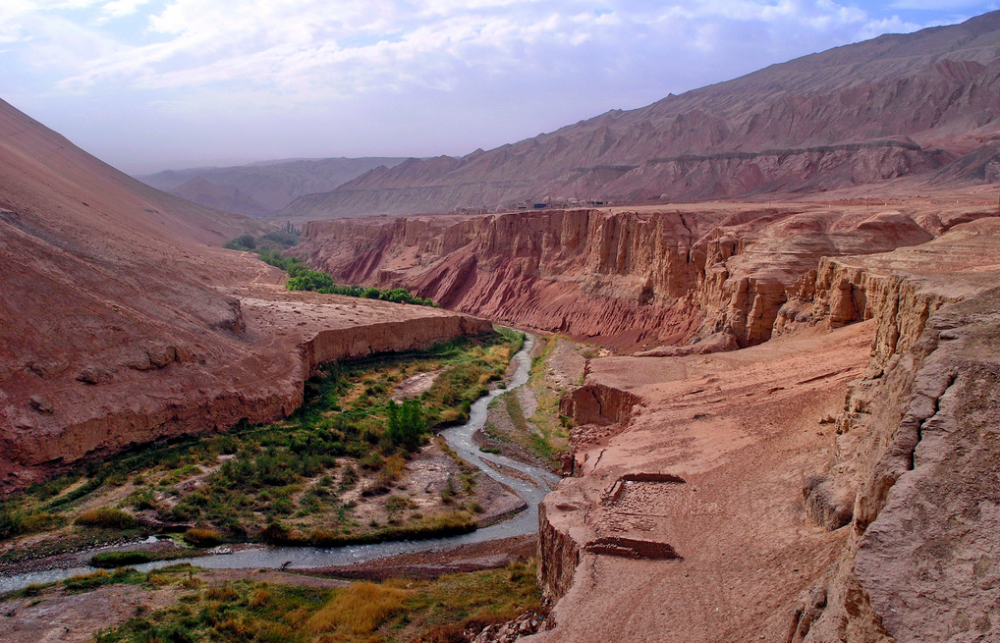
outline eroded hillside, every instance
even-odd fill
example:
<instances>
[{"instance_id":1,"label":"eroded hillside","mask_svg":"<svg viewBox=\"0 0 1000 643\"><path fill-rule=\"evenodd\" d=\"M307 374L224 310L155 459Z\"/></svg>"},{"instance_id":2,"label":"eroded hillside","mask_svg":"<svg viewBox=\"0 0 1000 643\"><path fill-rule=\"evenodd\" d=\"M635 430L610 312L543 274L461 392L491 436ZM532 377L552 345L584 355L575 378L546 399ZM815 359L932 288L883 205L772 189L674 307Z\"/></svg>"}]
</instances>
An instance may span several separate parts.
<instances>
[{"instance_id":1,"label":"eroded hillside","mask_svg":"<svg viewBox=\"0 0 1000 643\"><path fill-rule=\"evenodd\" d=\"M22 487L72 462L169 435L227 429L240 420L263 421L286 415L301 402L303 381L319 362L387 350L409 349L488 327L488 323L434 309L284 291L284 274L250 255L208 246L260 228L248 219L201 207L157 191L123 175L6 104L0 105L0 310L0 491Z\"/></svg>"},{"instance_id":2,"label":"eroded hillside","mask_svg":"<svg viewBox=\"0 0 1000 643\"><path fill-rule=\"evenodd\" d=\"M554 629L539 638L548 641L599 641L622 635L628 640L701 641L975 641L996 639L997 523L995 516L998 396L996 292L1000 281L997 219L962 224L928 244L887 253L824 260L821 269L802 278L799 296L782 310L797 310L795 328L785 323L780 336L752 349L708 356L611 358L591 361L588 382L563 405L580 423L573 436L577 477L565 480L543 505L540 577L557 602ZM601 413L614 399L623 402L616 413Z\"/></svg>"},{"instance_id":3,"label":"eroded hillside","mask_svg":"<svg viewBox=\"0 0 1000 643\"><path fill-rule=\"evenodd\" d=\"M391 168L379 167L329 192L303 196L284 208L284 216L322 218L380 213L399 214L447 212L464 207L508 207L521 202L608 201L623 202L688 201L745 197L758 194L816 192L913 176L934 182L996 182L998 103L1000 13L993 12L957 25L927 29L912 34L889 35L800 58L734 80L667 97L651 105L631 111L615 110L552 132L487 151L479 150L460 158L411 159Z\"/></svg>"},{"instance_id":4,"label":"eroded hillside","mask_svg":"<svg viewBox=\"0 0 1000 643\"><path fill-rule=\"evenodd\" d=\"M984 199L966 198L958 205L930 199L900 207L841 204L806 204L765 207L730 203L668 208L618 208L491 215L356 219L313 222L305 227L301 254L343 282L405 287L453 309L540 330L565 333L621 348L651 348L661 345L698 345L684 349L701 352L758 344L770 338L776 322L804 314L790 306L808 287L799 281L820 268L821 258L874 253L926 243L960 222L996 215L996 206Z\"/></svg>"}]
</instances>

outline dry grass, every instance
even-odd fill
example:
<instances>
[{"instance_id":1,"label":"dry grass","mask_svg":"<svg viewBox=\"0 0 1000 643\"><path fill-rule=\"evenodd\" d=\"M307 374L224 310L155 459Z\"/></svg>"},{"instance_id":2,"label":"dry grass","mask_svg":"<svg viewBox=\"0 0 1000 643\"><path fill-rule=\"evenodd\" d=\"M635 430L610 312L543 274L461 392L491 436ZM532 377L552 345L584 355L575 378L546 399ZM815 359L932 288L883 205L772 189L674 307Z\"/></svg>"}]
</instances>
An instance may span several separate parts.
<instances>
[{"instance_id":1,"label":"dry grass","mask_svg":"<svg viewBox=\"0 0 1000 643\"><path fill-rule=\"evenodd\" d=\"M85 511L76 518L75 523L79 525L91 527L115 529L128 529L135 528L138 524L136 518L128 513L117 509L106 507L102 507Z\"/></svg>"},{"instance_id":2,"label":"dry grass","mask_svg":"<svg viewBox=\"0 0 1000 643\"><path fill-rule=\"evenodd\" d=\"M336 594L334 598L313 615L306 623L308 630L314 633L327 633L336 632L357 635L373 633L387 618L403 610L409 592L392 586L363 582L354 584Z\"/></svg>"}]
</instances>

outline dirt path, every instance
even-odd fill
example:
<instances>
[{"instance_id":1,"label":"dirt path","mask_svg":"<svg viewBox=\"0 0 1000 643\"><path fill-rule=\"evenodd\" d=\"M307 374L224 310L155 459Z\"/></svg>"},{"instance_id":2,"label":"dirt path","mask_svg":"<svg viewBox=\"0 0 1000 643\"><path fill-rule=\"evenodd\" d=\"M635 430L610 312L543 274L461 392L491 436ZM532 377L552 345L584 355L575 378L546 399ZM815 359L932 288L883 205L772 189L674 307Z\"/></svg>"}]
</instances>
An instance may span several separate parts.
<instances>
[{"instance_id":1,"label":"dirt path","mask_svg":"<svg viewBox=\"0 0 1000 643\"><path fill-rule=\"evenodd\" d=\"M0 603L0 640L4 643L81 643L91 640L99 630L115 627L140 613L165 608L176 602L183 591L176 587L154 590L119 585L103 587L88 593L71 594L56 590L48 591L39 596Z\"/></svg>"},{"instance_id":2,"label":"dirt path","mask_svg":"<svg viewBox=\"0 0 1000 643\"><path fill-rule=\"evenodd\" d=\"M401 402L406 399L417 397L430 390L442 372L442 369L417 374L405 380L396 386L393 393L392 399L397 402Z\"/></svg>"}]
</instances>

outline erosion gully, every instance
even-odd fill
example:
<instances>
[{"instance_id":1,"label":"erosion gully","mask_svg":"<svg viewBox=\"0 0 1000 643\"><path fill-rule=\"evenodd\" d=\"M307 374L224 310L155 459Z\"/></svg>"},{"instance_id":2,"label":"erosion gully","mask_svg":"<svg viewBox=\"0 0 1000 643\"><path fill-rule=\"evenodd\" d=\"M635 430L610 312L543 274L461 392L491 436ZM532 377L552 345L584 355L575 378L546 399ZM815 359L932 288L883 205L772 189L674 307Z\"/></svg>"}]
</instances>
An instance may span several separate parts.
<instances>
[{"instance_id":1,"label":"erosion gully","mask_svg":"<svg viewBox=\"0 0 1000 643\"><path fill-rule=\"evenodd\" d=\"M472 435L485 425L489 406L493 399L527 383L531 365L531 352L536 338L527 332L524 347L511 358L517 369L506 388L493 390L472 404L468 423L444 430L440 434L459 456L492 478L513 490L527 505L527 509L500 523L464 535L424 540L389 542L331 548L303 547L255 547L195 558L153 562L134 566L142 572L187 562L208 569L275 568L314 568L346 565L400 554L434 550L466 544L484 542L537 532L539 503L560 479L551 472L499 455L483 453L473 444ZM95 567L84 566L75 568L40 571L0 578L0 594L21 589L30 585L55 582L74 576L97 571ZM487 460L521 472L531 481L507 475L486 464ZM119 547L111 547L94 551L113 551Z\"/></svg>"}]
</instances>

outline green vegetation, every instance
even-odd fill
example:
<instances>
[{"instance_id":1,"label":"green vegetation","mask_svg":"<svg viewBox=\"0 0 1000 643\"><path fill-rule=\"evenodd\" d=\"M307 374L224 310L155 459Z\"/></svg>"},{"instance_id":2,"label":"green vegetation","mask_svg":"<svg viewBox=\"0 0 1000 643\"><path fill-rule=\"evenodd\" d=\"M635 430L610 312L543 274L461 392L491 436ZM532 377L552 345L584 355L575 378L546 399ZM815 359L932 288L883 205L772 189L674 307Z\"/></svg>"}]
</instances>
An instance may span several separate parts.
<instances>
[{"instance_id":1,"label":"green vegetation","mask_svg":"<svg viewBox=\"0 0 1000 643\"><path fill-rule=\"evenodd\" d=\"M424 417L423 403L419 400L415 398L404 400L401 406L390 404L387 409L388 413L387 426L385 434L386 438L395 445L404 447L411 451L415 450L420 444L427 427L427 423Z\"/></svg>"},{"instance_id":2,"label":"green vegetation","mask_svg":"<svg viewBox=\"0 0 1000 643\"><path fill-rule=\"evenodd\" d=\"M388 503L395 484L434 428L464 421L474 400L486 392L491 382L501 378L522 335L500 330L476 338L460 338L422 351L374 356L354 362L326 365L306 385L304 405L283 422L259 426L240 425L226 435L182 438L137 448L102 462L93 462L64 477L30 489L0 505L0 543L22 534L55 531L59 537L39 540L30 551L12 547L0 557L0 562L154 533L150 524L167 523L194 547L210 547L222 542L266 541L329 546L349 543L440 536L473 530L475 472L458 475L447 505L423 514L409 503L386 505L372 525L370 508ZM428 392L399 404L391 399L397 386L411 377L431 371L438 375Z\"/></svg>"},{"instance_id":3,"label":"green vegetation","mask_svg":"<svg viewBox=\"0 0 1000 643\"><path fill-rule=\"evenodd\" d=\"M65 517L57 516L36 508L28 510L21 510L0 504L0 541L23 535L51 530L61 526L65 523Z\"/></svg>"},{"instance_id":4,"label":"green vegetation","mask_svg":"<svg viewBox=\"0 0 1000 643\"><path fill-rule=\"evenodd\" d=\"M243 235L224 244L226 248L257 253L263 261L288 273L289 277L285 287L291 291L312 291L324 294L334 294L417 305L437 306L432 300L418 297L403 288L386 289L336 284L330 274L309 269L298 257L287 256L282 252L297 244L299 233L290 228L284 232L272 232L257 238L250 235Z\"/></svg>"},{"instance_id":5,"label":"green vegetation","mask_svg":"<svg viewBox=\"0 0 1000 643\"><path fill-rule=\"evenodd\" d=\"M121 552L107 552L99 553L91 557L90 562L90 566L101 568L114 568L123 567L150 562L157 559L150 553L143 551L123 551Z\"/></svg>"},{"instance_id":6,"label":"green vegetation","mask_svg":"<svg viewBox=\"0 0 1000 643\"><path fill-rule=\"evenodd\" d=\"M532 368L528 384L535 396L537 403L536 411L529 420L538 431L533 437L529 448L549 461L555 467L559 467L559 458L567 449L571 427L567 418L559 414L559 401L567 391L547 379L547 363L561 342L571 341L561 337L554 337L547 341L541 353L533 359Z\"/></svg>"},{"instance_id":7,"label":"green vegetation","mask_svg":"<svg viewBox=\"0 0 1000 643\"><path fill-rule=\"evenodd\" d=\"M169 550L147 551L138 550L132 551L118 551L98 553L91 557L89 564L94 567L109 569L125 567L150 562L183 558L189 558L202 555L202 552L180 549L171 549Z\"/></svg>"},{"instance_id":8,"label":"green vegetation","mask_svg":"<svg viewBox=\"0 0 1000 643\"><path fill-rule=\"evenodd\" d=\"M526 417L517 394L504 395L491 404L491 413L500 413L509 417L511 428L502 429L493 422L488 423L484 429L486 436L497 442L480 447L484 452L503 451L497 448L496 443L511 445L548 463L551 468L558 471L560 467L559 457L565 452L568 443L570 426L567 417L559 415L559 401L566 391L552 383L547 377L548 363L560 342L569 342L566 338L556 337L538 340L544 343L541 352L533 358L528 386L537 403L537 409L530 419Z\"/></svg>"},{"instance_id":9,"label":"green vegetation","mask_svg":"<svg viewBox=\"0 0 1000 643\"><path fill-rule=\"evenodd\" d=\"M184 534L183 538L187 543L197 547L213 547L224 541L223 537L216 530L205 528L190 528Z\"/></svg>"},{"instance_id":10,"label":"green vegetation","mask_svg":"<svg viewBox=\"0 0 1000 643\"><path fill-rule=\"evenodd\" d=\"M134 516L130 514L120 510L108 507L100 507L100 508L89 510L79 514L75 520L75 524L88 527L92 527L108 529L120 529L122 530L133 529L138 526L138 522Z\"/></svg>"},{"instance_id":11,"label":"green vegetation","mask_svg":"<svg viewBox=\"0 0 1000 643\"><path fill-rule=\"evenodd\" d=\"M518 563L509 568L442 577L432 581L389 580L382 583L356 582L345 588L325 589L238 581L219 586L201 587L196 578L186 577L181 569L145 574L117 572L122 583L156 587L171 584L193 589L170 608L135 617L120 626L97 634L96 643L146 643L152 641L210 641L224 643L258 642L263 643L350 643L423 641L441 643L462 640L461 632L511 620L526 611L542 609L533 565ZM106 574L88 581L108 583L116 575Z\"/></svg>"}]
</instances>

